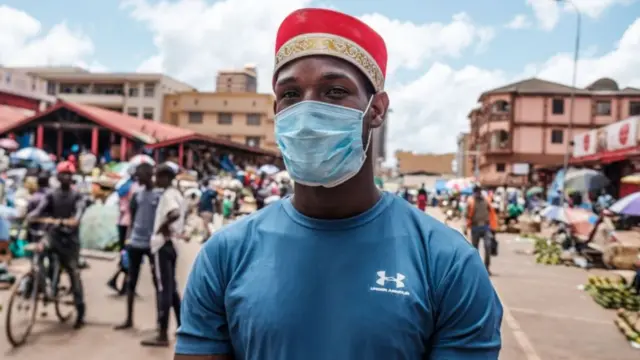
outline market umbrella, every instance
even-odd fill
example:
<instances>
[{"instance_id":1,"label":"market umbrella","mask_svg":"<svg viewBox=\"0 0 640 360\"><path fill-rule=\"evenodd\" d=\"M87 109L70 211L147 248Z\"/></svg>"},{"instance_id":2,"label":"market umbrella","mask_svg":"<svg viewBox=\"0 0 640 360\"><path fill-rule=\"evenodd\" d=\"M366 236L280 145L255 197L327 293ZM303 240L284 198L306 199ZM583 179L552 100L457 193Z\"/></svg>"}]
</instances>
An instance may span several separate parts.
<instances>
[{"instance_id":1,"label":"market umbrella","mask_svg":"<svg viewBox=\"0 0 640 360\"><path fill-rule=\"evenodd\" d=\"M129 160L129 164L134 167L139 165L143 163L148 163L155 166L156 162L155 163L154 159L147 155L143 154L139 154L139 155L134 156L130 159Z\"/></svg>"},{"instance_id":2,"label":"market umbrella","mask_svg":"<svg viewBox=\"0 0 640 360\"><path fill-rule=\"evenodd\" d=\"M264 165L259 168L259 172L265 173L270 176L275 174L279 172L280 170L279 168L274 165L270 164L265 164L267 165Z\"/></svg>"},{"instance_id":3,"label":"market umbrella","mask_svg":"<svg viewBox=\"0 0 640 360\"><path fill-rule=\"evenodd\" d=\"M4 138L0 139L0 148L3 148L9 150L16 150L19 146L19 145L15 140L8 138Z\"/></svg>"},{"instance_id":4,"label":"market umbrella","mask_svg":"<svg viewBox=\"0 0 640 360\"><path fill-rule=\"evenodd\" d=\"M17 151L11 154L11 158L15 160L30 161L38 164L42 164L51 162L49 155L45 151L38 148L33 147L29 147Z\"/></svg>"},{"instance_id":5,"label":"market umbrella","mask_svg":"<svg viewBox=\"0 0 640 360\"><path fill-rule=\"evenodd\" d=\"M626 196L619 200L609 207L609 210L615 213L625 215L636 216L640 216L640 192L636 192Z\"/></svg>"},{"instance_id":6,"label":"market umbrella","mask_svg":"<svg viewBox=\"0 0 640 360\"><path fill-rule=\"evenodd\" d=\"M608 178L600 172L592 169L570 169L565 177L564 184L565 189L568 188L578 192L585 192L605 188L609 183Z\"/></svg>"},{"instance_id":7,"label":"market umbrella","mask_svg":"<svg viewBox=\"0 0 640 360\"><path fill-rule=\"evenodd\" d=\"M537 187L533 187L527 190L526 195L528 197L533 197L531 196L542 194L544 191L545 190L541 187L535 186Z\"/></svg>"}]
</instances>

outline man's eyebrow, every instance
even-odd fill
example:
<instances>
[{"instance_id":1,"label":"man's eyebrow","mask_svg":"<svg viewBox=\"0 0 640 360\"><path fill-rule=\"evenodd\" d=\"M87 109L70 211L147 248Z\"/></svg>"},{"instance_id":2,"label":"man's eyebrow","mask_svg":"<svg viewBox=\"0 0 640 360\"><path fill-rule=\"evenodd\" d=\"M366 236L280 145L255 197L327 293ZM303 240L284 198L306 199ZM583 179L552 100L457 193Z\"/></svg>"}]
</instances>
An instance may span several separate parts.
<instances>
[{"instance_id":1,"label":"man's eyebrow","mask_svg":"<svg viewBox=\"0 0 640 360\"><path fill-rule=\"evenodd\" d=\"M326 72L321 75L322 80L339 80L343 79L348 80L353 80L349 76L343 73L337 72Z\"/></svg>"},{"instance_id":2,"label":"man's eyebrow","mask_svg":"<svg viewBox=\"0 0 640 360\"><path fill-rule=\"evenodd\" d=\"M298 81L297 77L293 76L290 76L279 79L276 83L276 86L281 85L286 85L291 83L295 83Z\"/></svg>"}]
</instances>

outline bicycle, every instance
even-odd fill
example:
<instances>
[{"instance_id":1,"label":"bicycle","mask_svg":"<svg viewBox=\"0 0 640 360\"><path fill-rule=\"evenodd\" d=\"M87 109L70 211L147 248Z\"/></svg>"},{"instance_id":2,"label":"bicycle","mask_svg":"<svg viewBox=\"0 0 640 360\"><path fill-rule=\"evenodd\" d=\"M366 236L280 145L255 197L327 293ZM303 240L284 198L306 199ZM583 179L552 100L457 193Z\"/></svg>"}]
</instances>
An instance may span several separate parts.
<instances>
[{"instance_id":1,"label":"bicycle","mask_svg":"<svg viewBox=\"0 0 640 360\"><path fill-rule=\"evenodd\" d=\"M31 254L30 269L16 280L9 298L5 323L5 328L8 341L14 347L23 346L31 332L36 321L36 316L39 304L46 306L53 303L56 316L61 323L68 321L72 316L75 310L73 299L68 299L71 294L71 280L68 273L61 267L57 255L48 249L47 232L43 230L32 230L31 233L34 239L41 239L38 243L27 244L26 250ZM27 312L28 322L23 333L19 334L12 324L12 320L17 313L23 310ZM56 227L68 224L68 222L57 219L44 218L31 221ZM68 287L61 283L62 274L66 274ZM43 312L42 317L48 314Z\"/></svg>"}]
</instances>

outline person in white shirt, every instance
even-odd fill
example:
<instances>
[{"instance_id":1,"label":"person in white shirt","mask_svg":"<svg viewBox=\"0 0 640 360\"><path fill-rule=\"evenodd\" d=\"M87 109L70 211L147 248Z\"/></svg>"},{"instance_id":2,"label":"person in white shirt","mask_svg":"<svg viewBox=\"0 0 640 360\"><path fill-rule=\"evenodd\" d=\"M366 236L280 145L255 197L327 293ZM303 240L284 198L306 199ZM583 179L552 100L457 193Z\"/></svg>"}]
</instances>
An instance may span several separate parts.
<instances>
[{"instance_id":1,"label":"person in white shirt","mask_svg":"<svg viewBox=\"0 0 640 360\"><path fill-rule=\"evenodd\" d=\"M156 212L153 235L151 239L151 251L154 257L157 286L158 323L159 329L157 335L140 343L144 346L168 346L168 325L171 308L174 310L178 326L180 326L180 296L178 290L176 278L176 263L177 259L176 242L182 234L186 209L186 205L181 193L172 183L177 173L175 167L170 164L162 164L157 167L155 177L156 188L163 189Z\"/></svg>"}]
</instances>

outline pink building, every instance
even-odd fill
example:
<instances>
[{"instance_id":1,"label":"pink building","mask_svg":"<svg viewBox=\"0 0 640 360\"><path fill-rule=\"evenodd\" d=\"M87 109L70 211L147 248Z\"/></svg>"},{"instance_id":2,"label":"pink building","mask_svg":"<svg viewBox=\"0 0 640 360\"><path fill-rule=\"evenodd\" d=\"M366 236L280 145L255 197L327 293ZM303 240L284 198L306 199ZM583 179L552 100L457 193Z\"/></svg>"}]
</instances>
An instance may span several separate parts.
<instances>
[{"instance_id":1,"label":"pink building","mask_svg":"<svg viewBox=\"0 0 640 360\"><path fill-rule=\"evenodd\" d=\"M628 88L620 89L615 81L606 78L598 80L584 89L575 88L575 105L572 133L569 133L571 87L553 82L532 78L491 90L481 94L478 106L469 113L470 127L469 151L479 150L479 154L475 158L479 160L480 180L485 186L514 185L524 185L537 168L562 164L568 141L576 134L621 120L634 115L640 115L640 89Z\"/></svg>"}]
</instances>

